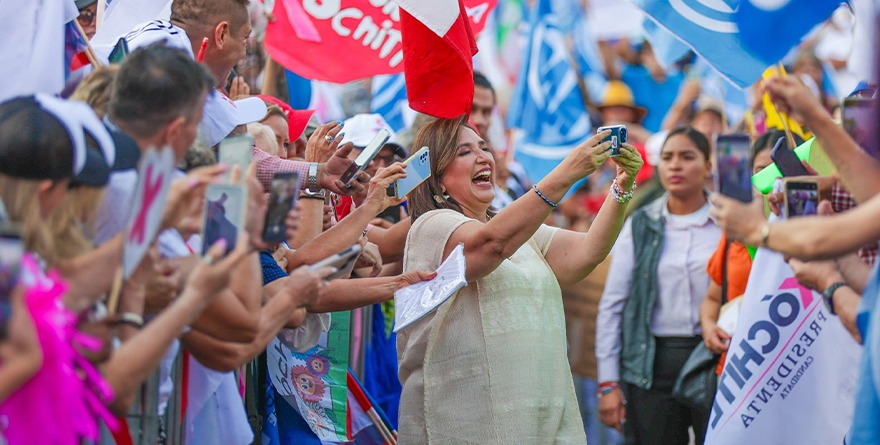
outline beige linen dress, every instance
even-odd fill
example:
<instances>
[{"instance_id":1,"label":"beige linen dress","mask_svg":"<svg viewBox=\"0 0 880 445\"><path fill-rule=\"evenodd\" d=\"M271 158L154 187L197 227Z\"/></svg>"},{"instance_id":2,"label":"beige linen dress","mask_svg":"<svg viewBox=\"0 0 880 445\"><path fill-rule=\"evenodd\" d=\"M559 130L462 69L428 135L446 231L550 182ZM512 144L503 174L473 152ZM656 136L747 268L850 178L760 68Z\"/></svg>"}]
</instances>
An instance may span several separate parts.
<instances>
[{"instance_id":1,"label":"beige linen dress","mask_svg":"<svg viewBox=\"0 0 880 445\"><path fill-rule=\"evenodd\" d=\"M404 445L429 444L585 444L586 438L578 408L566 353L565 321L559 284L544 257L557 230L543 225L531 239L487 276L466 286L432 313L398 333L399 377L403 387L399 415L399 444ZM407 237L403 271L436 269L440 265L445 244L455 229L471 219L453 210L434 210L420 217L413 225Z\"/></svg>"}]
</instances>

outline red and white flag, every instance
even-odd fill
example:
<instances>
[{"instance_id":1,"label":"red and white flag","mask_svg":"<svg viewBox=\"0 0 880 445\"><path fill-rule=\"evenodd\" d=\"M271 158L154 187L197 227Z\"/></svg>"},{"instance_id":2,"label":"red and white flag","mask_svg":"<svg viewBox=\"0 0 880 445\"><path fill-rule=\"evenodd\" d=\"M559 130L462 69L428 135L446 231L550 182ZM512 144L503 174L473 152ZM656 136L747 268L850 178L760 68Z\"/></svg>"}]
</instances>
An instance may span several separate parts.
<instances>
[{"instance_id":1,"label":"red and white flag","mask_svg":"<svg viewBox=\"0 0 880 445\"><path fill-rule=\"evenodd\" d=\"M396 0L402 10L400 14L405 75L409 102L412 109L435 117L450 118L470 113L474 91L472 58L478 50L463 1L459 0Z\"/></svg>"}]
</instances>

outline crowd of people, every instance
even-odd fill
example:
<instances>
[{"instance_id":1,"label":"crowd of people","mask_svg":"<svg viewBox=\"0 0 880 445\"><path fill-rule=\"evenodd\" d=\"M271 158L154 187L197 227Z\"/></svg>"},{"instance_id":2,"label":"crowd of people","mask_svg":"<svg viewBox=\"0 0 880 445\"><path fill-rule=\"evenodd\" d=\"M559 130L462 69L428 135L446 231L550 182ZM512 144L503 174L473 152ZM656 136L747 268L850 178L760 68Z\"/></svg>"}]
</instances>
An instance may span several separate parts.
<instances>
[{"instance_id":1,"label":"crowd of people","mask_svg":"<svg viewBox=\"0 0 880 445\"><path fill-rule=\"evenodd\" d=\"M746 293L756 247L783 253L800 283L818 292L856 342L870 348L880 339L878 308L858 316L877 295L875 261L880 232L872 228L880 181L880 164L838 123L840 105L829 91L813 41L792 62L793 76L772 78L755 86L753 105L737 123L694 77L676 85L675 99L664 109L642 107L620 66L643 70L661 86L665 76L647 44L599 41L608 80L603 95L586 109L595 127L626 124L630 138L613 157L608 129L581 142L546 176L530 182L499 127L500 93L482 73L475 73L472 113L447 120L419 114L409 128L397 134L379 114L351 113L343 121L319 122L313 110L294 110L284 98L284 80L254 67L253 59L267 59L249 0L172 0L170 19L145 22L123 36L130 51L119 64L89 67L72 78L68 98L33 93L0 104L0 443L317 444L297 432L315 428L316 403L332 393L320 381L332 364L313 351L355 312L379 341L352 333L347 372L367 379L375 406L392 420L373 419L384 443L425 444L493 443L700 444L704 441L710 411L674 394L685 364L698 346L719 357L716 373L720 377L732 334L720 326L720 313ZM735 131L751 134L750 169L757 174L773 163L769 153L780 139L812 134L836 171L814 216L778 220L785 195L775 191L746 204L712 191L715 138ZM461 245L467 285L437 308L395 335L391 331L396 291L435 279L437 267ZM422 147L429 147L430 176L402 199L387 190L407 174L405 160ZM803 127L794 135L768 124L762 95ZM273 374L272 350L309 354L305 366ZM176 166L163 194L145 161L168 155ZM874 420L855 412L853 443L880 443ZM351 175L357 158L381 129L391 135L371 161ZM79 23L89 38L94 34L96 0L77 0ZM857 393L860 410L877 403L876 386ZM356 245L356 260L315 266ZM230 155L222 144L243 138L253 143ZM364 360L384 340L391 357ZM874 87L864 84L853 95L872 98ZM218 183L231 186L220 196L207 195ZM130 247L139 238L145 252L137 256ZM647 113L664 117L647 126Z\"/></svg>"}]
</instances>

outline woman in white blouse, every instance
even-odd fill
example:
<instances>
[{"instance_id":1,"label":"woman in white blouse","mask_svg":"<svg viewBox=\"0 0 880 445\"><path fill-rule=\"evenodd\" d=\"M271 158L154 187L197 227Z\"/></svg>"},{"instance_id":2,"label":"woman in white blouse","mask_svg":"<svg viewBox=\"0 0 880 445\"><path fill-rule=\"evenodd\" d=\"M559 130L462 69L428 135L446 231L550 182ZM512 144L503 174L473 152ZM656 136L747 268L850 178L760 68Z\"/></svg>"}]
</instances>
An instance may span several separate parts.
<instances>
[{"instance_id":1,"label":"woman in white blouse","mask_svg":"<svg viewBox=\"0 0 880 445\"><path fill-rule=\"evenodd\" d=\"M698 445L703 442L708 414L691 409L671 398L672 388L684 363L695 346L701 342L699 308L709 284L706 266L722 233L709 216L709 205L704 187L711 170L709 141L693 128L679 128L670 132L661 150L658 174L667 194L634 213L626 223L613 250L609 276L600 305L597 323L597 353L600 387L598 395L601 421L624 432L627 443L675 445L689 443L688 427L693 426Z\"/></svg>"}]
</instances>

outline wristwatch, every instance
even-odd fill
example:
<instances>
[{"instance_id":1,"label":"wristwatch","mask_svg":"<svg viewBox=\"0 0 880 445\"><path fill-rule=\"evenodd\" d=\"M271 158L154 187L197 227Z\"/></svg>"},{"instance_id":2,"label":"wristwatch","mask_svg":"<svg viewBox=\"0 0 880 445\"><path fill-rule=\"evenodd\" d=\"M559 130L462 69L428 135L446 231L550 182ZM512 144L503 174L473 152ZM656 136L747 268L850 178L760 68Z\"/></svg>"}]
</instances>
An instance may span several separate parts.
<instances>
[{"instance_id":1,"label":"wristwatch","mask_svg":"<svg viewBox=\"0 0 880 445\"><path fill-rule=\"evenodd\" d=\"M309 163L307 178L307 190L311 190L312 192L316 192L320 190L318 183L318 163L316 162Z\"/></svg>"},{"instance_id":2,"label":"wristwatch","mask_svg":"<svg viewBox=\"0 0 880 445\"><path fill-rule=\"evenodd\" d=\"M306 188L301 193L301 198L315 199L319 199L323 201L325 200L325 193L323 189L313 190Z\"/></svg>"},{"instance_id":3,"label":"wristwatch","mask_svg":"<svg viewBox=\"0 0 880 445\"><path fill-rule=\"evenodd\" d=\"M834 309L833 300L833 296L836 291L840 288L848 285L843 282L835 282L826 288L822 294L824 303L826 308L833 315L837 315Z\"/></svg>"}]
</instances>

